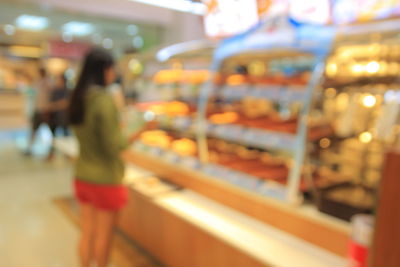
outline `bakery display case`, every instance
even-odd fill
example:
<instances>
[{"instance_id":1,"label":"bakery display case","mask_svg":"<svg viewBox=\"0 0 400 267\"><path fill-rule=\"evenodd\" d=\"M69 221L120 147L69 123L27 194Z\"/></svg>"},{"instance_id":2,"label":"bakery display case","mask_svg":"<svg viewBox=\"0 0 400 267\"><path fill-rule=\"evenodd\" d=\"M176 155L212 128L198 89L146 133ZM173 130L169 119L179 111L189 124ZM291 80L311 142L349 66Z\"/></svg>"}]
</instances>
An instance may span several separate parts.
<instances>
[{"instance_id":1,"label":"bakery display case","mask_svg":"<svg viewBox=\"0 0 400 267\"><path fill-rule=\"evenodd\" d=\"M332 126L316 114L311 115L315 96L319 94L317 88L321 83L325 68L325 63L334 34L333 29L306 25L296 25L285 18L279 18L259 26L246 34L222 42L207 63L213 67L207 72L203 67L189 70L181 66L199 65L199 63L178 63L171 61L172 69L156 72L152 78L159 98L137 104L135 108L145 120L158 120L159 130L144 132L124 157L127 161L153 172L159 177L180 187L195 191L211 199L336 254L345 256L348 237L348 227L346 223L319 214L308 205L300 206L306 194L312 190L312 176L315 172L308 153L309 143L332 135ZM186 82L198 78L201 86L189 95L184 93L187 86ZM307 229L318 229L321 233L320 237L313 236ZM277 38L265 39L265 32L269 32ZM166 50L162 50L162 55L167 55ZM191 56L184 61L195 59ZM319 40L312 36L320 36Z\"/></svg>"}]
</instances>

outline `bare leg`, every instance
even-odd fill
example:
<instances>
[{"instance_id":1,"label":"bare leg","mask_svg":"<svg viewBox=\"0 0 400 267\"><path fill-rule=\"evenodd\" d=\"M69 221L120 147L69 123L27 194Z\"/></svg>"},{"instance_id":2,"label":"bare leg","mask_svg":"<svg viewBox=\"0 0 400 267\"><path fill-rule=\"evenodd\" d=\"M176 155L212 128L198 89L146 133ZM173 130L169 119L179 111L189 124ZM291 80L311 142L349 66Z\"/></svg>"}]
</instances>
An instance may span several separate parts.
<instances>
[{"instance_id":1,"label":"bare leg","mask_svg":"<svg viewBox=\"0 0 400 267\"><path fill-rule=\"evenodd\" d=\"M40 125L34 125L31 130L29 139L28 144L27 151L26 149L26 154L29 155L32 153L32 148L34 144L37 132Z\"/></svg>"},{"instance_id":2,"label":"bare leg","mask_svg":"<svg viewBox=\"0 0 400 267\"><path fill-rule=\"evenodd\" d=\"M54 158L55 148L55 142L57 127L56 125L50 125L49 123L49 126L52 136L51 144L48 155L47 156L46 160L50 161Z\"/></svg>"},{"instance_id":3,"label":"bare leg","mask_svg":"<svg viewBox=\"0 0 400 267\"><path fill-rule=\"evenodd\" d=\"M26 155L31 155L32 151L32 148L39 128L42 122L41 116L39 113L35 112L34 116L33 114L30 136L28 146L26 151Z\"/></svg>"},{"instance_id":4,"label":"bare leg","mask_svg":"<svg viewBox=\"0 0 400 267\"><path fill-rule=\"evenodd\" d=\"M81 264L82 267L89 267L93 260L94 244L94 234L96 222L96 215L95 208L88 204L81 204L80 208L81 230L81 237L79 245L79 252Z\"/></svg>"},{"instance_id":5,"label":"bare leg","mask_svg":"<svg viewBox=\"0 0 400 267\"><path fill-rule=\"evenodd\" d=\"M113 233L114 228L116 224L117 212L113 211L96 210L96 221L95 244L95 258L97 263L97 267L106 267L108 263L110 252Z\"/></svg>"}]
</instances>

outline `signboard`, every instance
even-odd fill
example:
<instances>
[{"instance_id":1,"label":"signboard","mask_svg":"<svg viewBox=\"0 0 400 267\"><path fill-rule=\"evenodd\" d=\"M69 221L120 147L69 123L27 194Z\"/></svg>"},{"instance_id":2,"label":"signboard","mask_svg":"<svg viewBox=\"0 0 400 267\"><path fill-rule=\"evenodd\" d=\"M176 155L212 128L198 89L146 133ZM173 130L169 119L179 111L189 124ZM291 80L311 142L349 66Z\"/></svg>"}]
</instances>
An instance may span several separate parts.
<instances>
[{"instance_id":1,"label":"signboard","mask_svg":"<svg viewBox=\"0 0 400 267\"><path fill-rule=\"evenodd\" d=\"M270 17L278 16L283 15L288 15L289 11L289 0L257 0L258 10L259 17L262 19Z\"/></svg>"},{"instance_id":2,"label":"signboard","mask_svg":"<svg viewBox=\"0 0 400 267\"><path fill-rule=\"evenodd\" d=\"M308 1L291 0L290 2L289 13L291 18L302 23L319 24L323 25L328 24L331 20L331 4L330 0L306 0Z\"/></svg>"},{"instance_id":3,"label":"signboard","mask_svg":"<svg viewBox=\"0 0 400 267\"><path fill-rule=\"evenodd\" d=\"M334 4L333 13L333 19L334 23L339 24L346 24L356 22L371 21L371 20L388 18L398 16L400 15L400 0L336 0Z\"/></svg>"},{"instance_id":4,"label":"signboard","mask_svg":"<svg viewBox=\"0 0 400 267\"><path fill-rule=\"evenodd\" d=\"M50 41L49 44L48 49L48 53L50 57L56 57L72 59L82 59L87 51L91 48L91 45L87 43L76 43L78 42L71 43L67 43L60 41Z\"/></svg>"},{"instance_id":5,"label":"signboard","mask_svg":"<svg viewBox=\"0 0 400 267\"><path fill-rule=\"evenodd\" d=\"M204 21L206 34L210 37L214 38L223 37L227 37L244 32L258 23L259 19L258 17L257 2L256 0L202 0L207 6L207 13L205 16Z\"/></svg>"}]
</instances>

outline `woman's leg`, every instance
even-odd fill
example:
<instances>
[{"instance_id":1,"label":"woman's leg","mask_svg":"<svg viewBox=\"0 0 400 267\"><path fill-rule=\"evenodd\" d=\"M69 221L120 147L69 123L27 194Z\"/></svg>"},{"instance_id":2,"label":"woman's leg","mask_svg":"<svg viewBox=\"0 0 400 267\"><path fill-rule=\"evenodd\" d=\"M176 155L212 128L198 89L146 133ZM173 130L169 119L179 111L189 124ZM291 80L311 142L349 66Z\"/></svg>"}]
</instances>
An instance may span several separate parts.
<instances>
[{"instance_id":1,"label":"woman's leg","mask_svg":"<svg viewBox=\"0 0 400 267\"><path fill-rule=\"evenodd\" d=\"M110 253L111 245L114 229L117 219L117 211L108 211L97 209L96 212L96 224L95 237L94 248L95 258L97 263L97 267L106 267L108 262Z\"/></svg>"},{"instance_id":2,"label":"woman's leg","mask_svg":"<svg viewBox=\"0 0 400 267\"><path fill-rule=\"evenodd\" d=\"M40 113L36 112L35 112L31 120L31 129L29 137L27 150L26 150L25 154L27 155L31 155L33 146L36 136L38 130L42 122Z\"/></svg>"},{"instance_id":3,"label":"woman's leg","mask_svg":"<svg viewBox=\"0 0 400 267\"><path fill-rule=\"evenodd\" d=\"M81 204L80 208L81 230L81 237L79 245L79 252L81 264L82 267L89 267L94 258L94 239L96 224L96 214L95 209L92 205L88 204Z\"/></svg>"}]
</instances>

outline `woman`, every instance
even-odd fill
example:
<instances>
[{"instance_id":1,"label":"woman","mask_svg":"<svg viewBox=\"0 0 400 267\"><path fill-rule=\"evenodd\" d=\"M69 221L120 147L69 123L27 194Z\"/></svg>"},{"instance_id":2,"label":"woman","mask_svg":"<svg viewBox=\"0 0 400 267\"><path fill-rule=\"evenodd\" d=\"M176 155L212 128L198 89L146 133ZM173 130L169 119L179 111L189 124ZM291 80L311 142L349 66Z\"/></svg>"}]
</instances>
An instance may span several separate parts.
<instances>
[{"instance_id":1,"label":"woman","mask_svg":"<svg viewBox=\"0 0 400 267\"><path fill-rule=\"evenodd\" d=\"M120 158L120 152L129 145L122 136L119 123L119 115L112 97L106 92L106 87L114 82L116 76L114 70L114 63L110 54L106 51L95 47L86 56L81 74L72 95L69 110L69 121L79 142L80 148L80 154L76 164L75 175L75 190L76 196L80 203L81 229L81 237L79 249L82 267L90 266L95 261L98 267L105 267L108 261L113 230L119 210L126 204L128 195L127 189L122 184L124 169L123 163Z\"/></svg>"}]
</instances>

